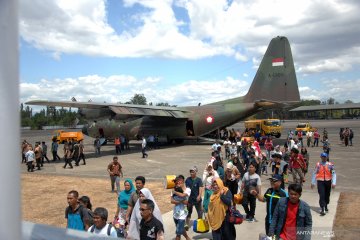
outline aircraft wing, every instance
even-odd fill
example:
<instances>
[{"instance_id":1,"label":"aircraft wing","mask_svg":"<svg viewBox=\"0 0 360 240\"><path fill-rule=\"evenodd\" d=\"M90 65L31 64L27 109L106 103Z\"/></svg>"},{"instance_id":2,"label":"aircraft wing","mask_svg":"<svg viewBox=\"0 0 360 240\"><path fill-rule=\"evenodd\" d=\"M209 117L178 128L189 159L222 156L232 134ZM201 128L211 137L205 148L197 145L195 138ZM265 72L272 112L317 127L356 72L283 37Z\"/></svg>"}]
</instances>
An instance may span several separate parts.
<instances>
[{"instance_id":1,"label":"aircraft wing","mask_svg":"<svg viewBox=\"0 0 360 240\"><path fill-rule=\"evenodd\" d=\"M86 102L59 101L34 100L24 103L28 105L33 105L50 106L54 107L58 106L63 107L69 107L83 109L109 109L118 116L122 116L126 118L146 116L166 117L179 118L187 118L186 113L190 113L188 110L177 107L154 106L148 105L121 104L102 103Z\"/></svg>"}]
</instances>

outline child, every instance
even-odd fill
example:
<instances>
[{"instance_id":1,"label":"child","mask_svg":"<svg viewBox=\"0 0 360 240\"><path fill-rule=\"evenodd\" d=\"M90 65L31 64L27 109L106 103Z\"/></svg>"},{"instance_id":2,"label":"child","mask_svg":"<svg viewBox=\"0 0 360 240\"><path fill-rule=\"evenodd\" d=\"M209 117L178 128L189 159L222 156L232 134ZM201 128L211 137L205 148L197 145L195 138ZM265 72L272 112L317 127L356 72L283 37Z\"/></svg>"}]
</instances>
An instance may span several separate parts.
<instances>
[{"instance_id":1,"label":"child","mask_svg":"<svg viewBox=\"0 0 360 240\"><path fill-rule=\"evenodd\" d=\"M191 193L191 189L186 187L184 183L184 177L183 175L179 175L179 176L175 178L175 187L173 193L172 191L171 199L171 203L174 204L173 218L176 226L176 240L180 239L182 234L186 238L184 239L190 240L190 239L185 229L185 220L187 216L188 213L186 205L187 203L187 199L190 195Z\"/></svg>"},{"instance_id":2,"label":"child","mask_svg":"<svg viewBox=\"0 0 360 240\"><path fill-rule=\"evenodd\" d=\"M263 155L262 161L261 164L261 170L262 168L261 173L263 176L264 172L267 176L268 174L267 168L268 162L268 161L267 157Z\"/></svg>"}]
</instances>

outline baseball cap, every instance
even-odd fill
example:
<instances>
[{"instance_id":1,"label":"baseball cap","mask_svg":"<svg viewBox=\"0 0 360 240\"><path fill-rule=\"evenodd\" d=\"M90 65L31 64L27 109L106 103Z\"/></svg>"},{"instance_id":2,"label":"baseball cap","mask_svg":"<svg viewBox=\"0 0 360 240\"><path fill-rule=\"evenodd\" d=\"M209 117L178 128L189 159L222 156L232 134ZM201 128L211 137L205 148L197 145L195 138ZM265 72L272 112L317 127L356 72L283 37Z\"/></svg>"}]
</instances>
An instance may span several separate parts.
<instances>
[{"instance_id":1,"label":"baseball cap","mask_svg":"<svg viewBox=\"0 0 360 240\"><path fill-rule=\"evenodd\" d=\"M328 154L324 152L322 153L321 153L320 157L328 157Z\"/></svg>"},{"instance_id":2,"label":"baseball cap","mask_svg":"<svg viewBox=\"0 0 360 240\"><path fill-rule=\"evenodd\" d=\"M191 171L198 172L198 168L196 166L192 166L194 167L190 168L190 173Z\"/></svg>"},{"instance_id":3,"label":"baseball cap","mask_svg":"<svg viewBox=\"0 0 360 240\"><path fill-rule=\"evenodd\" d=\"M274 181L281 181L282 180L282 176L278 174L274 174L270 179L269 177L269 180Z\"/></svg>"}]
</instances>

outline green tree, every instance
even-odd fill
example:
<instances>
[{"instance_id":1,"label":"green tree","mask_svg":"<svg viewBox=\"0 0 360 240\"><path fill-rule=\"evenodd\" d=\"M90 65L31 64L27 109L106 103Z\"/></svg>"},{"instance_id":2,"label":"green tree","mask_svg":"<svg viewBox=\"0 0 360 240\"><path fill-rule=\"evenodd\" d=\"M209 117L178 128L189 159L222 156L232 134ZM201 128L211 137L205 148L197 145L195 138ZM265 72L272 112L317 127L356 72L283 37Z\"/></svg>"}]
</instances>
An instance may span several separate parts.
<instances>
[{"instance_id":1,"label":"green tree","mask_svg":"<svg viewBox=\"0 0 360 240\"><path fill-rule=\"evenodd\" d=\"M130 103L132 104L141 105L146 105L147 103L146 96L145 98L144 94L136 94L130 99Z\"/></svg>"},{"instance_id":2,"label":"green tree","mask_svg":"<svg viewBox=\"0 0 360 240\"><path fill-rule=\"evenodd\" d=\"M336 104L335 103L335 99L331 97L327 100L327 104L330 105Z\"/></svg>"}]
</instances>

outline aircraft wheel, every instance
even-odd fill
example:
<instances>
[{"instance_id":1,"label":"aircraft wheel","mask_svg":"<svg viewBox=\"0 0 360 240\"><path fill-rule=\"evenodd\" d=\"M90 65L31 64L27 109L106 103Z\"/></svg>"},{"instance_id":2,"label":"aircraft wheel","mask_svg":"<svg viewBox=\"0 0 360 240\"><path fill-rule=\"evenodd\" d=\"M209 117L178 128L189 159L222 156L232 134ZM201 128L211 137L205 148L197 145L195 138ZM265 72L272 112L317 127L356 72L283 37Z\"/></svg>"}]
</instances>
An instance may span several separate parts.
<instances>
[{"instance_id":1,"label":"aircraft wheel","mask_svg":"<svg viewBox=\"0 0 360 240\"><path fill-rule=\"evenodd\" d=\"M180 144L181 144L185 141L182 139L175 139L175 143Z\"/></svg>"}]
</instances>

